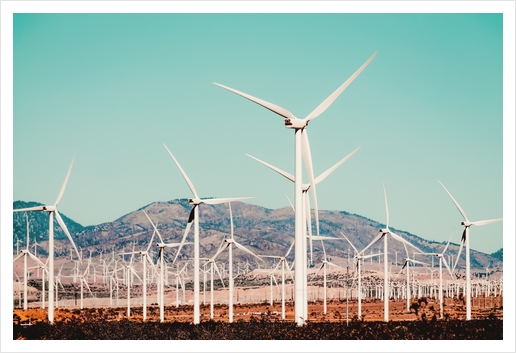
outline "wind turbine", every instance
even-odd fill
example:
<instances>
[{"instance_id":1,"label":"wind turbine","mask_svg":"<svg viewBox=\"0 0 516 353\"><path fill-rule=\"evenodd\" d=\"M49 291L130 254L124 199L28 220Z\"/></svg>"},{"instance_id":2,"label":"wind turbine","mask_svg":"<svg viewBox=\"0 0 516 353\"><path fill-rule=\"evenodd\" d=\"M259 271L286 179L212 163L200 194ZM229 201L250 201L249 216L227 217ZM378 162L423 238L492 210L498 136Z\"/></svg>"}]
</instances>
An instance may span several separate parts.
<instances>
[{"instance_id":1,"label":"wind turbine","mask_svg":"<svg viewBox=\"0 0 516 353\"><path fill-rule=\"evenodd\" d=\"M441 253L423 253L423 255L426 255L435 256L439 258L439 272L440 276L439 281L439 290L440 312L440 317L442 320L443 316L443 286L442 265L443 261L450 274L450 276L453 276L452 273L444 256L444 254L448 248L449 245L451 240L451 236L450 238L444 249Z\"/></svg>"},{"instance_id":2,"label":"wind turbine","mask_svg":"<svg viewBox=\"0 0 516 353\"><path fill-rule=\"evenodd\" d=\"M415 264L429 265L427 264L410 258L409 255L408 251L405 244L403 244L405 248L407 256L404 260L404 263L400 271L401 272L406 267L407 267L406 276L407 285L406 290L406 300L407 312L410 312L410 301L411 297L410 292L410 287L409 282L410 278L409 269L410 265L409 262Z\"/></svg>"},{"instance_id":3,"label":"wind turbine","mask_svg":"<svg viewBox=\"0 0 516 353\"><path fill-rule=\"evenodd\" d=\"M136 254L140 254L142 258L143 268L143 278L142 282L143 286L143 321L146 321L147 313L147 301L146 303L147 297L147 262L149 262L152 268L156 271L153 263L149 257L149 250L152 244L152 242L156 233L156 230L154 230L151 237L149 244L145 250L136 251L125 253L122 255L129 254L133 255ZM142 210L142 212L146 212Z\"/></svg>"},{"instance_id":4,"label":"wind turbine","mask_svg":"<svg viewBox=\"0 0 516 353\"><path fill-rule=\"evenodd\" d=\"M228 202L229 207L230 219L230 223L231 231L229 239L224 239L223 244L219 249L217 253L213 257L214 260L221 252L223 252L227 247L229 252L228 257L229 255L228 263L229 261L229 271L228 275L229 279L229 317L229 323L233 323L233 296L234 292L233 273L233 262L232 251L233 253L232 245L234 244L237 248L254 256L259 260L263 262L263 259L262 259L251 251L246 248L242 245L235 241L234 236L234 231L233 220L232 215L231 202Z\"/></svg>"},{"instance_id":5,"label":"wind turbine","mask_svg":"<svg viewBox=\"0 0 516 353\"><path fill-rule=\"evenodd\" d=\"M462 236L458 254L457 255L455 264L453 267L453 271L454 271L459 259L464 243L466 244L466 294L465 292L466 300L466 320L471 320L471 281L470 258L469 235L469 227L473 225L480 226L501 221L503 220L502 218L489 220L475 221L473 222L469 221L465 212L451 194L439 180L439 182L450 197L465 220L460 223L465 227Z\"/></svg>"},{"instance_id":6,"label":"wind turbine","mask_svg":"<svg viewBox=\"0 0 516 353\"><path fill-rule=\"evenodd\" d=\"M191 226L192 222L194 222L194 314L193 323L196 324L200 323L200 305L199 290L200 284L199 272L200 268L199 263L200 256L199 231L199 216L198 212L199 210L198 206L203 203L212 205L235 201L247 200L253 198L223 198L203 199L199 198L194 186L174 156L164 143L164 146L178 167L183 177L188 185L194 196L188 200L193 207L189 217L187 226L181 243L185 243L184 242ZM182 245L180 245L174 262L181 249Z\"/></svg>"},{"instance_id":7,"label":"wind turbine","mask_svg":"<svg viewBox=\"0 0 516 353\"><path fill-rule=\"evenodd\" d=\"M288 264L286 259L290 253L294 245L294 241L284 256L260 255L260 257L273 258L278 259L280 260L273 271L273 272L277 270L281 263L282 267L282 290L281 288L282 294L282 320L285 320L286 315L285 314L285 264L287 268L290 271Z\"/></svg>"},{"instance_id":8,"label":"wind turbine","mask_svg":"<svg viewBox=\"0 0 516 353\"><path fill-rule=\"evenodd\" d=\"M284 118L284 123L286 128L294 129L295 133L295 225L295 260L297 264L303 264L306 253L304 249L303 242L306 244L303 233L302 168L302 159L304 159L312 188L315 210L317 229L318 227L318 213L316 193L313 172L311 155L306 128L309 122L322 114L362 71L373 59L377 53L374 53L357 71L315 109L307 116L303 119L296 118L291 112L286 109L226 86L214 82L214 84L232 92L260 105ZM304 286L306 275L306 267L299 266L303 269L295 272L296 279L295 282L295 320L298 326L302 326L305 319L303 313L306 306L306 289Z\"/></svg>"},{"instance_id":9,"label":"wind turbine","mask_svg":"<svg viewBox=\"0 0 516 353\"><path fill-rule=\"evenodd\" d=\"M74 242L65 224L58 211L58 205L63 195L71 172L75 157L74 155L66 176L66 177L55 202L53 205L39 206L12 210L15 212L40 211L49 212L49 243L48 245L49 249L48 254L49 262L48 266L49 270L49 277L48 300L49 304L48 309L48 321L53 324L54 320L54 254L54 216L73 246L78 256L80 256Z\"/></svg>"},{"instance_id":10,"label":"wind turbine","mask_svg":"<svg viewBox=\"0 0 516 353\"><path fill-rule=\"evenodd\" d=\"M349 243L353 248L353 249L355 253L354 259L355 257L358 279L358 285L357 283L358 288L357 292L358 310L358 318L361 318L361 303L362 295L361 274L361 261L368 258L372 258L372 257L381 255L380 253L374 254L372 253L368 255L362 255L362 252L359 252L356 248L351 242L345 235L342 231L341 234Z\"/></svg>"},{"instance_id":11,"label":"wind turbine","mask_svg":"<svg viewBox=\"0 0 516 353\"><path fill-rule=\"evenodd\" d=\"M388 259L388 250L387 235L391 235L392 238L410 246L415 249L420 253L422 252L421 250L390 230L389 227L389 215L387 199L385 187L382 182L383 187L385 204L386 214L386 228L379 229L379 234L375 237L371 243L364 248L361 252L363 254L370 247L383 237L384 243L384 284L383 288L384 308L384 321L388 323L389 317L389 282Z\"/></svg>"},{"instance_id":12,"label":"wind turbine","mask_svg":"<svg viewBox=\"0 0 516 353\"><path fill-rule=\"evenodd\" d=\"M24 262L23 289L23 293L24 298L23 303L23 310L27 310L28 306L27 299L27 280L28 282L27 273L28 269L27 268L27 255L35 259L40 262L34 255L30 253L29 248L29 225L28 216L25 212L26 220L26 249L22 249L22 252L17 251L18 255L13 258L13 263L23 256Z\"/></svg>"},{"instance_id":13,"label":"wind turbine","mask_svg":"<svg viewBox=\"0 0 516 353\"><path fill-rule=\"evenodd\" d=\"M158 289L158 293L160 309L160 322L164 322L164 273L165 269L164 258L164 248L167 247L179 247L179 248L176 254L176 258L179 253L181 246L192 243L173 243L165 244L161 235L157 228L144 210L142 210L145 215L152 225L156 234L158 234L160 241L157 245L159 248L159 255L158 262L160 266L160 275Z\"/></svg>"},{"instance_id":14,"label":"wind turbine","mask_svg":"<svg viewBox=\"0 0 516 353\"><path fill-rule=\"evenodd\" d=\"M302 187L303 196L304 213L310 235L311 237L311 229L310 206L309 199L307 194L312 184L303 184ZM358 151L361 147L361 145L345 157L324 172L314 179L314 185L316 185L322 181L328 176L336 169ZM295 183L295 177L291 174L280 169L253 156L246 154L249 157L261 163L271 169L275 171L289 180ZM312 240L310 237L310 262L312 262ZM287 197L294 211L295 213L295 208ZM317 226L317 235L319 235L319 229Z\"/></svg>"}]
</instances>

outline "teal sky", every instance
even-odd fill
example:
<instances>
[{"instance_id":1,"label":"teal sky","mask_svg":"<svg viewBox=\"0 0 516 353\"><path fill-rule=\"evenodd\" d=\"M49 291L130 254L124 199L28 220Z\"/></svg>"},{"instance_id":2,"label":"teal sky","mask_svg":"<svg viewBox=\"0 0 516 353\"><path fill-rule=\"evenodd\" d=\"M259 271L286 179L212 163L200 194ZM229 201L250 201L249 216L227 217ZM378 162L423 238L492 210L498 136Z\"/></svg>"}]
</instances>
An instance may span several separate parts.
<instances>
[{"instance_id":1,"label":"teal sky","mask_svg":"<svg viewBox=\"0 0 516 353\"><path fill-rule=\"evenodd\" d=\"M294 135L277 115L212 84L216 81L285 107L303 119L376 51L377 57L324 114L309 124L309 134L316 176L360 145L362 149L317 187L320 210L343 210L385 222L382 181L386 184L392 226L432 240L445 241L462 218L437 181L443 182L473 220L502 218L503 139L502 94L502 14L14 14L14 50L13 199L54 203L73 155L77 156L67 189L59 210L85 226L110 221L149 203L191 196L190 192L162 143L171 149L202 196L255 196L254 203L270 208L287 207L286 193L293 200L293 184L243 155L249 153L287 171L294 172ZM472 230L471 247L489 253L502 247L502 223ZM453 241L459 242L461 230L457 227Z\"/></svg>"},{"instance_id":2,"label":"teal sky","mask_svg":"<svg viewBox=\"0 0 516 353\"><path fill-rule=\"evenodd\" d=\"M267 14L263 12L321 11L314 2L283 3L257 2L252 10L243 9L243 2L231 2L231 7L216 2L185 4L174 2L54 2L2 2L2 235L9 234L12 200L36 201L48 204L54 203L74 153L77 158L59 210L85 226L114 220L151 202L190 197L191 193L162 143L170 147L202 197L259 197L251 202L269 208L287 207L286 193L293 201L293 184L244 155L251 154L287 171L294 172L294 132L284 127L282 118L211 83L216 81L286 108L303 119L377 51L375 59L322 115L308 126L315 175L320 174L360 145L362 149L317 187L319 209L342 210L385 222L382 182L386 184L391 226L434 241L460 240L462 218L438 181L446 186L473 221L504 217L504 222L471 229L471 248L489 253L505 246L506 293L513 294L514 240L514 2L424 2L424 9L416 8L421 2L325 2L327 13ZM308 342L295 349L311 351L321 348ZM102 12L158 12L154 14L94 14ZM366 13L372 11L415 11L407 14ZM491 343L475 342L475 349L492 349ZM193 13L200 11L235 11L241 14ZM4 250L10 247L10 237L1 237ZM392 350L400 351L400 342L393 342ZM364 12L359 14L335 13L348 11ZM382 352L390 344L382 341ZM511 312L511 299L505 306Z\"/></svg>"}]
</instances>

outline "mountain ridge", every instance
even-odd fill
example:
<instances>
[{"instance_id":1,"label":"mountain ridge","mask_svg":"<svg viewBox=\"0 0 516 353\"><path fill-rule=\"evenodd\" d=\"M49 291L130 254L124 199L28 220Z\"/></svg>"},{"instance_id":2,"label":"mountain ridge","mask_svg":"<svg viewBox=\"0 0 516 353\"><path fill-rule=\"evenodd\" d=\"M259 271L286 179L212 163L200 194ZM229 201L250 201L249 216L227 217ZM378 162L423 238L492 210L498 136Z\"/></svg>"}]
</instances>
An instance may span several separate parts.
<instances>
[{"instance_id":1,"label":"mountain ridge","mask_svg":"<svg viewBox=\"0 0 516 353\"><path fill-rule=\"evenodd\" d=\"M113 221L94 225L84 226L61 214L77 246L87 251L83 256L89 256L88 250L92 250L92 257L112 251L119 252L126 250L139 249L146 248L153 232L152 226L141 210L145 210L155 224L166 242L181 242L189 215L192 208L187 199L173 199L175 200L153 202L126 214ZM271 209L242 202L231 202L235 239L240 243L258 255L276 255L283 256L293 242L294 226L294 213L291 207ZM347 258L347 254L353 257L353 250L340 234L341 230L359 251L369 244L384 224L362 216L344 211L319 210L320 235L336 237L341 240L323 242L328 257L342 260ZM201 257L213 256L225 236L229 237L230 232L229 209L228 204L212 205L200 204L199 211L200 241ZM29 228L31 247L35 238L45 248L48 244L48 216L42 212L27 212L29 219ZM428 240L411 233L390 227L390 229L425 252L441 252L447 243ZM498 254L503 248L492 254L487 254L471 249L471 268L484 268L489 264L494 265L503 261ZM25 215L21 212L14 212L13 217L13 246L16 250L16 239L21 239L20 248L25 247L26 230ZM57 258L70 255L69 242L59 226L55 221L55 253ZM402 244L389 238L389 262L402 264L406 254ZM314 241L313 264L322 262L323 250L320 241ZM234 257L239 261L256 263L254 257L239 250L234 250ZM14 201L13 209L36 206L42 204L35 202ZM193 257L193 246L185 246L178 258ZM446 255L457 254L459 244L451 242ZM371 248L374 253L382 251L384 242L380 241ZM416 259L430 263L432 258L416 254ZM176 250L166 250L166 259L173 259ZM463 250L457 268L463 268L465 263ZM186 240L193 241L193 225ZM227 259L227 251L219 255L222 260ZM45 254L44 250L39 247L38 252ZM288 258L293 258L293 250Z\"/></svg>"}]
</instances>

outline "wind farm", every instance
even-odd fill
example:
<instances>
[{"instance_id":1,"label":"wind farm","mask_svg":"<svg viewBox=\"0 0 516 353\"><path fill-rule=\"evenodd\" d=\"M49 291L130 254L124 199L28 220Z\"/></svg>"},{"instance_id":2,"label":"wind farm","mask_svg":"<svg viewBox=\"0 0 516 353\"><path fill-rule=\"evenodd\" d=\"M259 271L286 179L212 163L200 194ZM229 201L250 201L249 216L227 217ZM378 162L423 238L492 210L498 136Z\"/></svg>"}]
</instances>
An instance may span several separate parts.
<instances>
[{"instance_id":1,"label":"wind farm","mask_svg":"<svg viewBox=\"0 0 516 353\"><path fill-rule=\"evenodd\" d=\"M115 339L246 340L386 339L443 341L451 339L504 341L511 303L503 297L512 292L511 255L502 257L512 225L506 190L506 139L502 94L502 19L494 14L408 15L306 14L49 14L15 14L14 19L14 44L13 195L8 206L12 236L2 238L2 249L10 249L8 283L12 286L13 340ZM54 78L27 59L42 42L70 59L68 65L55 65L42 56ZM96 20L99 29L118 28L98 43L84 28ZM459 49L420 24L441 23L438 33L450 33ZM44 162L38 149L44 136L53 155ZM402 23L409 27L433 52L399 28ZM69 51L59 43L66 28L72 38ZM129 35L137 18L144 34ZM258 31L266 19L272 26ZM83 328L89 323L99 328L90 330ZM474 54L482 47L482 59Z\"/></svg>"}]
</instances>

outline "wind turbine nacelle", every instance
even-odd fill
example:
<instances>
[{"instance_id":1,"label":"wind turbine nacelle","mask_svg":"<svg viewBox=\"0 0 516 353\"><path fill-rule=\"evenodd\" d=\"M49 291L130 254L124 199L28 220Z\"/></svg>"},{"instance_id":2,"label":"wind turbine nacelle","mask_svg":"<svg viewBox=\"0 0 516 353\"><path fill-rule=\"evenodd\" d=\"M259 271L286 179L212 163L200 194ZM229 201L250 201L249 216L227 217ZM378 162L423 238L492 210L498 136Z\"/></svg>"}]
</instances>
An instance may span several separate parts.
<instances>
[{"instance_id":1,"label":"wind turbine nacelle","mask_svg":"<svg viewBox=\"0 0 516 353\"><path fill-rule=\"evenodd\" d=\"M189 198L188 200L189 204L193 205L197 205L201 203L201 200L197 198Z\"/></svg>"},{"instance_id":2,"label":"wind turbine nacelle","mask_svg":"<svg viewBox=\"0 0 516 353\"><path fill-rule=\"evenodd\" d=\"M284 120L285 127L288 128L297 129L301 129L307 126L308 123L304 120L295 118L294 119L286 118Z\"/></svg>"},{"instance_id":3,"label":"wind turbine nacelle","mask_svg":"<svg viewBox=\"0 0 516 353\"><path fill-rule=\"evenodd\" d=\"M464 227L468 227L472 225L471 222L467 222L463 221L462 223L461 221L461 225L466 226Z\"/></svg>"},{"instance_id":4,"label":"wind turbine nacelle","mask_svg":"<svg viewBox=\"0 0 516 353\"><path fill-rule=\"evenodd\" d=\"M43 206L43 210L46 211L51 212L56 211L57 207L56 209L56 206Z\"/></svg>"}]
</instances>

